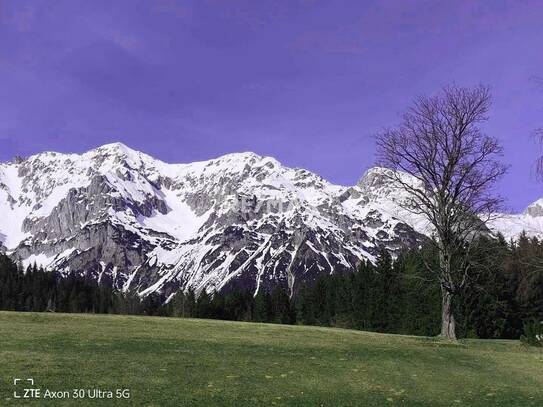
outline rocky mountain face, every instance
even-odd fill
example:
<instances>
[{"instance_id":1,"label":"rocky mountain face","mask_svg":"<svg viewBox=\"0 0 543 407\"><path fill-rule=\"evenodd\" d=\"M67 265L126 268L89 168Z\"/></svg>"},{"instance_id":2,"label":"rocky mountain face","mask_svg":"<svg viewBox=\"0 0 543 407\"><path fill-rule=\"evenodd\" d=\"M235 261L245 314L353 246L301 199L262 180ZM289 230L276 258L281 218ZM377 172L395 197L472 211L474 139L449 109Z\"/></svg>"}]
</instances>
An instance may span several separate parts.
<instances>
[{"instance_id":1,"label":"rocky mountain face","mask_svg":"<svg viewBox=\"0 0 543 407\"><path fill-rule=\"evenodd\" d=\"M48 152L0 165L0 247L26 266L33 263L65 273L72 271L88 274L101 282L109 282L119 289L136 291L144 295L155 291L168 296L181 289L214 291L239 286L257 292L278 283L287 285L294 293L301 282L314 280L318 274L354 269L363 258L373 261L382 248L396 253L403 248L421 244L428 232L427 223L398 206L404 196L388 184L384 168L372 168L352 187L337 186L306 170L287 168L272 158L249 153L230 154L213 160L188 164L167 164L116 142L80 155ZM507 236L525 229L534 235L543 230L543 202L537 201L523 215L511 215L494 226L506 230Z\"/></svg>"}]
</instances>

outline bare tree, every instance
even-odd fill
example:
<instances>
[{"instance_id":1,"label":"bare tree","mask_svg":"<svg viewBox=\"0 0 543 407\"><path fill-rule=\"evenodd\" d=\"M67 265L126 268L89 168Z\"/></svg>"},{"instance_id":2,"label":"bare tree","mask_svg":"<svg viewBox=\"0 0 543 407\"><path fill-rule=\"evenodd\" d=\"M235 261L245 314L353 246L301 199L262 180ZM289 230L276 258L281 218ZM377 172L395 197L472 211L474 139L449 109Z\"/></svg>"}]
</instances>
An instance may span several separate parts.
<instances>
[{"instance_id":1,"label":"bare tree","mask_svg":"<svg viewBox=\"0 0 543 407\"><path fill-rule=\"evenodd\" d=\"M427 265L435 278L439 281L442 294L442 320L441 337L456 340L454 309L459 294L468 281L470 250L477 236L488 232L486 225L503 201L493 191L494 184L507 170L501 162L502 149L497 140L483 132L479 125L486 120L491 101L489 89L485 87L465 88L452 86L443 89L436 97L419 97L406 112L399 126L384 131L377 135L377 148L380 164L393 169L388 176L396 187L406 190L408 199L403 205L408 210L425 216L433 228L432 240L439 256L438 266Z\"/></svg>"}]
</instances>

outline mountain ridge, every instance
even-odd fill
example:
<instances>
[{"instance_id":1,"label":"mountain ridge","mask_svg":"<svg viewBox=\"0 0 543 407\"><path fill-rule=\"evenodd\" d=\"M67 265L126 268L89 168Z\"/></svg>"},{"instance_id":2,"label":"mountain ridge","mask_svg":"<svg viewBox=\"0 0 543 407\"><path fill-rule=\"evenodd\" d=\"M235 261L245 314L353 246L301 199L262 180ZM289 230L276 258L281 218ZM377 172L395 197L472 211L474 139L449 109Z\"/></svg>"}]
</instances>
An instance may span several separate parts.
<instances>
[{"instance_id":1,"label":"mountain ridge","mask_svg":"<svg viewBox=\"0 0 543 407\"><path fill-rule=\"evenodd\" d=\"M0 245L25 266L34 263L66 273L73 271L87 274L101 282L109 282L119 289L136 291L143 295L155 292L170 296L178 290L212 291L240 285L255 292L283 283L294 293L302 282L314 280L319 274L353 270L362 259L373 261L382 248L397 254L403 247L420 245L430 231L425 220L401 209L402 192L391 188L384 173L388 169L376 167L368 169L354 186L335 185L306 169L285 167L276 159L249 152L227 154L211 160L182 164L169 164L119 143L110 143L82 154L46 152L8 163L0 163L0 210L8 215L0 219ZM529 206L523 214L505 216L494 228L519 233L519 229L527 229L530 234L540 236L543 229L543 198Z\"/></svg>"}]
</instances>

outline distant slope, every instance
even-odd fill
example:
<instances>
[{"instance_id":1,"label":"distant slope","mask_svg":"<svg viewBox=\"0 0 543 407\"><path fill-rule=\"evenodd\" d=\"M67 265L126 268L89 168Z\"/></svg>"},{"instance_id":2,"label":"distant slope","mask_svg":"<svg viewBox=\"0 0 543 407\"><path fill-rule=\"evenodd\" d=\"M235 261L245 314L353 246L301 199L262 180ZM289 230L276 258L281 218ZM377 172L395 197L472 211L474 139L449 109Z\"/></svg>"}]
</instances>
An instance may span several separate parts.
<instances>
[{"instance_id":1,"label":"distant slope","mask_svg":"<svg viewBox=\"0 0 543 407\"><path fill-rule=\"evenodd\" d=\"M523 213L519 214L505 214L499 215L496 219L491 222L491 227L496 231L498 231L503 234L506 239L514 239L524 232L529 236L534 237L543 238L543 197L529 205Z\"/></svg>"},{"instance_id":2,"label":"distant slope","mask_svg":"<svg viewBox=\"0 0 543 407\"><path fill-rule=\"evenodd\" d=\"M2 343L0 350L0 405L18 405L13 398L14 387L11 381L13 377L33 378L37 388L58 390L80 388L110 390L130 388L131 400L106 400L99 405L213 406L381 406L391 405L414 406L538 406L543 404L543 354L541 350L523 348L517 341L464 341L456 345L425 338L388 335L337 329L200 320L141 317L15 313L0 312ZM75 405L73 400L39 400L39 406ZM96 400L85 399L76 405L96 405Z\"/></svg>"}]
</instances>

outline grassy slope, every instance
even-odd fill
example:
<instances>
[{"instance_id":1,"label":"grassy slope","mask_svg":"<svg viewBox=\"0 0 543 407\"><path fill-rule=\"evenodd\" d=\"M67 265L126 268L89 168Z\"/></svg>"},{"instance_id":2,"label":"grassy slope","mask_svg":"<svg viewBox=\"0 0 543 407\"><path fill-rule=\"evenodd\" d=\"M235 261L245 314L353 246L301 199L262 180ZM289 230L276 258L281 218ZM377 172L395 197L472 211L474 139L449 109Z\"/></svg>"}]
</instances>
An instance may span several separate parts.
<instances>
[{"instance_id":1,"label":"grassy slope","mask_svg":"<svg viewBox=\"0 0 543 407\"><path fill-rule=\"evenodd\" d=\"M30 401L28 405L61 405L244 406L267 405L382 406L399 404L413 406L469 405L474 406L543 406L543 352L538 349L527 349L513 341L469 341L454 345L423 338L377 334L337 329L214 321L143 317L46 314L0 312L0 405L27 405L12 398L12 377L33 377L38 387L57 390L81 387L109 389L128 386L132 393L131 402L114 400L101 403L91 400L86 402Z\"/></svg>"}]
</instances>

